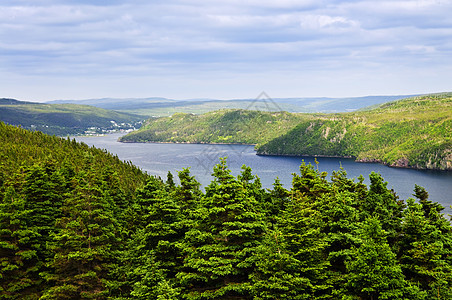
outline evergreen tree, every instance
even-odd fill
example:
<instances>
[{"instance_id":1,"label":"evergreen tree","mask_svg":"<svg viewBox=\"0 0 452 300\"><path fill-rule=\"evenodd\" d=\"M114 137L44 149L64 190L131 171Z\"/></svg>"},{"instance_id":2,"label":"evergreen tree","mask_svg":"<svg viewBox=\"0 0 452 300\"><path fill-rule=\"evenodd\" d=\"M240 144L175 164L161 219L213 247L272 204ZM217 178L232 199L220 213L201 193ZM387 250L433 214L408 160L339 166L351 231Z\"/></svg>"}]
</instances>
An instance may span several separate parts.
<instances>
[{"instance_id":1,"label":"evergreen tree","mask_svg":"<svg viewBox=\"0 0 452 300\"><path fill-rule=\"evenodd\" d=\"M167 176L167 180L166 182L167 186L167 190L169 191L174 190L175 186L174 179L174 177L170 171L168 171Z\"/></svg>"},{"instance_id":2,"label":"evergreen tree","mask_svg":"<svg viewBox=\"0 0 452 300\"><path fill-rule=\"evenodd\" d=\"M128 244L130 252L129 256L126 262L127 266L128 278L131 290L129 295L123 298L128 299L141 299L145 300L150 299L179 299L179 290L174 285L174 278L169 278L167 273L168 269L168 265L164 266L155 258L156 250L150 249L146 242L149 238L144 231L140 231L135 234L133 239Z\"/></svg>"},{"instance_id":3,"label":"evergreen tree","mask_svg":"<svg viewBox=\"0 0 452 300\"><path fill-rule=\"evenodd\" d=\"M313 210L310 203L304 198L296 198L289 203L287 208L278 219L276 228L268 232L257 254L257 270L253 277L254 284L253 289L254 299L319 299L324 297L326 289L327 261L324 256L326 244L324 238L324 234L321 233L322 223L320 212Z\"/></svg>"},{"instance_id":4,"label":"evergreen tree","mask_svg":"<svg viewBox=\"0 0 452 300\"><path fill-rule=\"evenodd\" d=\"M106 285L111 265L116 258L118 246L117 230L118 225L113 215L112 203L108 202L108 198L103 197L103 193L101 189L102 183L96 181L96 175L93 169L80 173L74 181L74 189L72 193L66 194L62 210L63 214L56 222L59 231L53 235L53 240L48 246L54 255L49 265L54 270L47 274L46 278L53 286L44 293L43 299L77 299L88 298L103 299L107 296Z\"/></svg>"},{"instance_id":5,"label":"evergreen tree","mask_svg":"<svg viewBox=\"0 0 452 300\"><path fill-rule=\"evenodd\" d=\"M249 299L251 295L251 286L248 275L254 271L256 263L256 249L259 244L265 228L261 213L257 210L258 202L252 197L248 197L243 183L230 174L230 170L226 167L226 159L221 159L221 163L214 167L213 175L215 179L206 189L206 195L201 201L202 206L198 210L199 219L196 227L187 232L184 265L184 270L177 275L185 289L184 297L188 299Z\"/></svg>"},{"instance_id":6,"label":"evergreen tree","mask_svg":"<svg viewBox=\"0 0 452 300\"><path fill-rule=\"evenodd\" d=\"M38 299L40 295L40 291L42 283L38 275L40 269L41 263L37 253L36 247L30 242L38 239L41 235L37 231L36 227L29 227L26 220L32 215L30 211L25 209L26 205L25 199L15 191L14 187L8 186L3 196L3 200L0 204L0 299Z\"/></svg>"},{"instance_id":7,"label":"evergreen tree","mask_svg":"<svg viewBox=\"0 0 452 300\"><path fill-rule=\"evenodd\" d=\"M22 190L26 201L26 205L25 209L31 212L27 222L29 228L34 228L39 233L40 239L33 241L39 258L45 263L50 258L51 254L46 250L46 244L50 241L50 237L55 231L55 220L61 216L62 196L66 191L67 187L65 183L66 179L61 175L53 162L47 162L43 164L36 164L30 167L25 170L25 176Z\"/></svg>"},{"instance_id":8,"label":"evergreen tree","mask_svg":"<svg viewBox=\"0 0 452 300\"><path fill-rule=\"evenodd\" d=\"M2 209L5 218L2 222L4 245L11 251L3 258L7 260L11 259L16 262L15 272L9 274L14 277L13 273L18 274L15 279L4 277L5 280L16 280L16 283L9 281L8 285L15 285L16 296L22 298L35 298L45 289L45 285L40 274L47 271L46 264L51 257L51 253L47 250L46 246L55 230L54 226L56 218L60 216L60 210L62 195L65 189L64 179L51 161L22 168L20 175L15 173L10 179L10 183Z\"/></svg>"},{"instance_id":9,"label":"evergreen tree","mask_svg":"<svg viewBox=\"0 0 452 300\"><path fill-rule=\"evenodd\" d=\"M286 210L287 206L290 202L290 192L283 187L278 177L273 184L273 188L269 192L264 194L262 204L262 209L266 215L266 219L270 228L277 223L278 218L281 216L282 212Z\"/></svg>"},{"instance_id":10,"label":"evergreen tree","mask_svg":"<svg viewBox=\"0 0 452 300\"><path fill-rule=\"evenodd\" d=\"M181 208L184 212L189 214L191 211L196 209L199 202L199 199L202 193L200 189L200 183L196 180L194 176L190 175L190 171L189 168L184 168L183 170L178 172L178 176L180 181L180 185L175 188L174 196Z\"/></svg>"},{"instance_id":11,"label":"evergreen tree","mask_svg":"<svg viewBox=\"0 0 452 300\"><path fill-rule=\"evenodd\" d=\"M137 224L136 230L132 235L127 244L128 250L124 253L122 273L126 274L130 296L141 299L156 299L161 291L159 287L164 286L169 287L174 285L174 276L179 270L182 263L180 256L180 243L184 236L183 213L174 196L176 187L168 189L168 185L155 178L150 178L146 186L138 191L137 204L140 220Z\"/></svg>"},{"instance_id":12,"label":"evergreen tree","mask_svg":"<svg viewBox=\"0 0 452 300\"><path fill-rule=\"evenodd\" d=\"M379 173L372 172L369 176L371 182L368 194L363 204L363 217L366 218L370 216L377 216L381 223L382 228L387 232L390 245L394 244L397 238L397 234L400 230L402 216L402 212L405 207L403 201L399 200L393 191L387 189L387 184Z\"/></svg>"},{"instance_id":13,"label":"evergreen tree","mask_svg":"<svg viewBox=\"0 0 452 300\"><path fill-rule=\"evenodd\" d=\"M149 177L144 187L141 188L136 191L136 200L133 206L133 211L129 214L131 214L129 224L137 230L146 227L148 221L147 217L155 199L160 197L162 192L165 188L165 184L159 178L153 177Z\"/></svg>"},{"instance_id":14,"label":"evergreen tree","mask_svg":"<svg viewBox=\"0 0 452 300\"><path fill-rule=\"evenodd\" d=\"M327 173L325 172L319 172L319 170L314 168L311 164L306 165L304 161L303 161L300 167L300 175L293 173L292 184L292 189L293 197L300 197L305 196L313 200L321 198L323 194L327 193L329 190L329 184L326 179ZM318 163L316 160L317 166L318 168Z\"/></svg>"},{"instance_id":15,"label":"evergreen tree","mask_svg":"<svg viewBox=\"0 0 452 300\"><path fill-rule=\"evenodd\" d=\"M438 213L431 203L427 203L428 207L424 209L423 204L415 203L413 199L407 199L408 208L404 211L404 219L402 225L402 238L398 244L399 248L400 264L408 280L415 284L428 293L428 299L447 299L452 298L452 231L450 223ZM427 211L429 217L425 216Z\"/></svg>"},{"instance_id":16,"label":"evergreen tree","mask_svg":"<svg viewBox=\"0 0 452 300\"><path fill-rule=\"evenodd\" d=\"M350 259L346 261L346 265L348 273L346 286L351 294L356 296L360 299L368 299L372 300L381 299L422 299L418 289L414 286L409 285L405 278L393 252L387 241L387 234L382 228L378 219L371 217L364 221L359 231L359 238L362 240L360 246L352 248Z\"/></svg>"}]
</instances>

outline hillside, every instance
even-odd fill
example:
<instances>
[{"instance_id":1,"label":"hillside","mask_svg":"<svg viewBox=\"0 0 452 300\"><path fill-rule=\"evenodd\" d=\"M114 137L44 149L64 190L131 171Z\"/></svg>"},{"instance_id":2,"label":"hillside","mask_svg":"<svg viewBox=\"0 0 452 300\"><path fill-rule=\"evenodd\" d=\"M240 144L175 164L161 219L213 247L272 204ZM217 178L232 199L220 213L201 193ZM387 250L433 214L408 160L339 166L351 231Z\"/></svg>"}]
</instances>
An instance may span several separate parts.
<instances>
[{"instance_id":1,"label":"hillside","mask_svg":"<svg viewBox=\"0 0 452 300\"><path fill-rule=\"evenodd\" d=\"M257 155L296 155L354 157L359 161L378 162L397 167L448 170L452 169L452 94L434 94L405 99L376 106L371 109L347 113L329 114L298 114L283 112L265 112L238 110L222 110L201 115L185 114L175 114L171 117L150 119L142 128L121 138L122 142L238 143L257 144Z\"/></svg>"},{"instance_id":2,"label":"hillside","mask_svg":"<svg viewBox=\"0 0 452 300\"><path fill-rule=\"evenodd\" d=\"M301 155L338 156L355 157L357 161L368 162L378 162L397 167L428 169L452 170L452 94L441 94L417 97L388 103L369 111L319 116L311 120L301 122L295 128L283 135L257 148L257 153L263 155Z\"/></svg>"},{"instance_id":3,"label":"hillside","mask_svg":"<svg viewBox=\"0 0 452 300\"><path fill-rule=\"evenodd\" d=\"M42 164L48 164L58 168L66 167L73 168L75 172L80 172L84 169L96 170L102 172L108 169L114 170L117 175L121 177L121 181L120 188L129 189L133 189L144 183L147 177L138 168L127 163L120 161L117 156L112 155L103 150L92 147L82 143L77 143L75 140L65 139L59 137L47 135L39 131L29 131L22 128L5 124L0 121L0 178L12 176L15 172L19 172L21 168Z\"/></svg>"},{"instance_id":4,"label":"hillside","mask_svg":"<svg viewBox=\"0 0 452 300\"><path fill-rule=\"evenodd\" d=\"M120 138L120 142L167 142L190 143L237 143L250 144L263 143L271 140L288 131L304 120L312 118L308 115L300 114L293 114L285 112L267 112L243 110L221 110L219 111L211 112L201 115L178 113L170 117L149 119L139 130L130 133Z\"/></svg>"},{"instance_id":5,"label":"hillside","mask_svg":"<svg viewBox=\"0 0 452 300\"><path fill-rule=\"evenodd\" d=\"M125 129L132 129L140 126L140 122L143 117L135 115L108 110L86 105L66 104L47 104L28 102L11 99L0 99L0 121L13 125L19 125L27 129L41 131L45 133L59 135L69 135L87 133L102 133L114 130Z\"/></svg>"}]
</instances>

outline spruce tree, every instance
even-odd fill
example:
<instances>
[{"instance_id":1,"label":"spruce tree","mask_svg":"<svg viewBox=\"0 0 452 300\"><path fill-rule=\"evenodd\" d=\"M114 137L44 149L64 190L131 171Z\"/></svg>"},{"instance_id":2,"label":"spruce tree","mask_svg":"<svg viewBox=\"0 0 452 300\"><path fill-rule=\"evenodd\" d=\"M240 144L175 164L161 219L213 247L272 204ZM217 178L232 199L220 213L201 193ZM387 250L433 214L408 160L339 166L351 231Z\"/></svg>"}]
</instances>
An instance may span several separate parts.
<instances>
[{"instance_id":1,"label":"spruce tree","mask_svg":"<svg viewBox=\"0 0 452 300\"><path fill-rule=\"evenodd\" d=\"M249 275L255 270L256 262L255 254L265 229L262 215L257 209L259 205L255 198L248 196L244 184L229 173L232 172L227 168L226 159L221 159L220 164L216 165L213 172L214 180L206 189L206 195L201 201L201 205L198 209L199 220L194 228L187 232L184 265L184 270L178 273L178 278L185 289L184 294L185 299L251 299L251 286Z\"/></svg>"},{"instance_id":2,"label":"spruce tree","mask_svg":"<svg viewBox=\"0 0 452 300\"><path fill-rule=\"evenodd\" d=\"M175 285L175 275L180 269L182 262L180 255L180 243L184 236L183 213L174 194L178 187L169 185L156 178L151 177L145 187L138 191L137 205L140 221L136 223L135 231L127 242L127 249L123 257L123 266L117 273L121 272L126 275L129 291L125 293L134 298L143 299L156 299L162 291L158 288L163 286L170 287ZM172 294L176 293L176 288Z\"/></svg>"},{"instance_id":3,"label":"spruce tree","mask_svg":"<svg viewBox=\"0 0 452 300\"><path fill-rule=\"evenodd\" d=\"M346 286L350 294L363 299L375 300L380 299L423 299L417 288L411 285L406 281L401 268L397 261L396 256L392 251L387 240L387 233L383 230L379 220L375 217L370 217L363 222L359 230L360 246L352 248L350 258L346 262L347 272L348 270Z\"/></svg>"},{"instance_id":4,"label":"spruce tree","mask_svg":"<svg viewBox=\"0 0 452 300\"><path fill-rule=\"evenodd\" d=\"M401 267L408 280L428 293L428 299L447 299L452 298L452 229L450 223L437 212L432 203L427 203L428 207L426 209L422 203L415 203L413 199L407 199L408 208L404 211L404 217L402 225L402 237L398 244ZM425 215L428 210L428 217Z\"/></svg>"},{"instance_id":5,"label":"spruce tree","mask_svg":"<svg viewBox=\"0 0 452 300\"><path fill-rule=\"evenodd\" d=\"M362 209L363 217L366 218L370 216L378 216L380 220L381 225L388 235L389 243L393 245L397 237L397 232L399 232L402 218L402 212L404 208L404 201L398 200L398 196L392 191L387 188L387 184L379 173L372 172L369 176L371 183L369 187L369 191L365 200L362 204Z\"/></svg>"},{"instance_id":6,"label":"spruce tree","mask_svg":"<svg viewBox=\"0 0 452 300\"><path fill-rule=\"evenodd\" d=\"M54 255L49 265L53 270L47 274L47 280L53 285L44 294L43 299L78 299L89 298L102 299L107 297L106 285L111 264L115 262L118 246L118 224L113 215L112 203L108 201L108 197L104 197L101 189L102 183L97 181L97 176L94 170L87 170L79 174L73 183L75 186L73 191L65 195L62 211L63 215L57 220L56 225L59 231L52 235L53 239L49 244L49 248Z\"/></svg>"},{"instance_id":7,"label":"spruce tree","mask_svg":"<svg viewBox=\"0 0 452 300\"><path fill-rule=\"evenodd\" d=\"M4 191L3 200L0 204L0 299L38 299L42 288L42 281L38 274L41 269L42 263L32 242L39 239L40 235L36 227L29 227L27 221L31 216L32 211L26 210L26 202L23 196L19 195L11 185Z\"/></svg>"},{"instance_id":8,"label":"spruce tree","mask_svg":"<svg viewBox=\"0 0 452 300\"><path fill-rule=\"evenodd\" d=\"M253 290L254 299L320 299L324 297L327 289L327 261L325 255L325 235L321 232L322 222L320 212L312 209L311 204L304 198L296 198L287 204L287 208L278 219L277 224L273 230L269 230L257 254L257 269L253 276L254 285Z\"/></svg>"}]
</instances>

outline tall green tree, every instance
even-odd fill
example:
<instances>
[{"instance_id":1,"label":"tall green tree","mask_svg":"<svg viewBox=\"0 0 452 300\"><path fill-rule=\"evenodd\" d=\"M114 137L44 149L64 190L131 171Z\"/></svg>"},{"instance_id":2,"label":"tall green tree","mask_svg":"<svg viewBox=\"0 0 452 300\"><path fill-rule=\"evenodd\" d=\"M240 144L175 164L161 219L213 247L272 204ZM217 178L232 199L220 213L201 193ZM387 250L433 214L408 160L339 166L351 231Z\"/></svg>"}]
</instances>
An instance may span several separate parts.
<instances>
[{"instance_id":1,"label":"tall green tree","mask_svg":"<svg viewBox=\"0 0 452 300\"><path fill-rule=\"evenodd\" d=\"M360 246L352 248L352 254L346 262L347 272L348 270L346 286L350 295L356 296L360 299L367 299L371 300L382 299L421 299L423 298L416 286L412 286L406 281L401 268L397 261L396 256L392 251L387 240L387 234L383 229L378 219L374 217L370 217L363 222L359 230Z\"/></svg>"},{"instance_id":2,"label":"tall green tree","mask_svg":"<svg viewBox=\"0 0 452 300\"><path fill-rule=\"evenodd\" d=\"M369 191L365 200L362 204L363 211L362 211L364 219L370 216L378 216L382 227L387 232L390 245L394 243L397 237L397 232L400 232L400 228L402 219L402 212L404 208L404 201L398 200L398 196L392 191L387 188L387 183L380 174L373 172L369 176L371 183L369 187Z\"/></svg>"},{"instance_id":3,"label":"tall green tree","mask_svg":"<svg viewBox=\"0 0 452 300\"><path fill-rule=\"evenodd\" d=\"M106 285L111 264L115 262L119 242L117 230L119 226L113 215L112 205L101 189L102 183L97 181L97 177L93 169L78 173L77 178L73 180L74 187L73 191L65 195L62 211L62 216L56 222L56 227L60 230L52 235L53 239L48 245L53 254L53 258L48 265L53 269L47 274L46 278L52 285L44 294L43 299L104 299L107 295Z\"/></svg>"},{"instance_id":4,"label":"tall green tree","mask_svg":"<svg viewBox=\"0 0 452 300\"><path fill-rule=\"evenodd\" d=\"M262 213L258 211L259 204L256 199L247 195L245 186L231 174L226 164L226 159L221 159L220 164L216 165L213 172L214 180L206 189L206 195L201 201L201 205L198 209L196 226L186 233L186 241L184 265L183 271L179 272L178 277L184 289L184 297L188 299L251 299L251 285L249 276L256 268L256 251L265 230L265 225Z\"/></svg>"},{"instance_id":5,"label":"tall green tree","mask_svg":"<svg viewBox=\"0 0 452 300\"><path fill-rule=\"evenodd\" d=\"M295 198L289 203L287 208L278 219L277 225L273 230L269 230L257 254L257 269L253 276L253 291L254 299L322 299L327 291L327 269L328 263L325 256L325 234L321 233L322 221L320 212L312 209L311 204L306 198Z\"/></svg>"},{"instance_id":6,"label":"tall green tree","mask_svg":"<svg viewBox=\"0 0 452 300\"><path fill-rule=\"evenodd\" d=\"M408 280L428 293L428 299L447 299L452 298L452 228L450 224L442 215L437 212L434 203L429 203L425 197L421 203L415 203L413 199L408 199L407 203L408 207L404 212L404 219L402 225L402 237L398 244L401 267Z\"/></svg>"},{"instance_id":7,"label":"tall green tree","mask_svg":"<svg viewBox=\"0 0 452 300\"><path fill-rule=\"evenodd\" d=\"M66 188L64 184L64 178L56 167L54 163L47 161L24 167L17 173L10 175L9 181L1 211L4 218L0 223L3 230L2 239L5 247L9 249L9 254L5 254L4 259L9 260L15 264L14 270L2 279L9 281L9 286L16 285L14 295L21 298L36 297L46 288L45 282L40 275L47 271L46 263L51 258L51 254L46 247L51 235L55 233L55 221L60 215L62 196Z\"/></svg>"},{"instance_id":8,"label":"tall green tree","mask_svg":"<svg viewBox=\"0 0 452 300\"><path fill-rule=\"evenodd\" d=\"M14 187L8 186L3 196L3 200L0 204L0 299L38 299L42 288L42 281L39 276L40 267L42 263L32 242L38 239L41 235L37 231L36 227L29 227L26 220L31 216L31 211L26 210L26 202L24 198L16 192Z\"/></svg>"}]
</instances>

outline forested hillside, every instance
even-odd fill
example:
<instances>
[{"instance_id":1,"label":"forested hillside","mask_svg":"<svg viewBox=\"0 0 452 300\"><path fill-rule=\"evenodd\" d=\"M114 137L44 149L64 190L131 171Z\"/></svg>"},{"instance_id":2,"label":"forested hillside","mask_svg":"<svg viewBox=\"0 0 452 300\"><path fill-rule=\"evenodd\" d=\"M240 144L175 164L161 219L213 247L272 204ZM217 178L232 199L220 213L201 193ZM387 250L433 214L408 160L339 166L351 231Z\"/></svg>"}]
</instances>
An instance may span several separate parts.
<instances>
[{"instance_id":1,"label":"forested hillside","mask_svg":"<svg viewBox=\"0 0 452 300\"><path fill-rule=\"evenodd\" d=\"M358 112L331 114L298 114L283 112L267 112L236 110L222 110L201 115L183 114L175 114L171 117L150 119L142 128L121 138L122 142L178 142L201 143L240 143L257 144L257 153L263 155L296 155L353 157L360 161L380 162L391 166L426 169L452 170L452 93L421 96L392 102Z\"/></svg>"},{"instance_id":2,"label":"forested hillside","mask_svg":"<svg viewBox=\"0 0 452 300\"><path fill-rule=\"evenodd\" d=\"M311 120L300 122L295 128L283 135L257 148L257 154L286 155L309 155L342 156L354 157L359 161L381 162L391 166L430 169L452 170L452 94L440 94L412 98L388 103L368 111L342 114L324 115Z\"/></svg>"},{"instance_id":3,"label":"forested hillside","mask_svg":"<svg viewBox=\"0 0 452 300\"><path fill-rule=\"evenodd\" d=\"M13 125L20 126L27 129L41 131L48 134L53 134L63 136L87 133L104 133L115 130L139 128L143 117L126 113L122 113L85 105L67 104L46 104L21 101L4 98L0 100L0 121Z\"/></svg>"},{"instance_id":4,"label":"forested hillside","mask_svg":"<svg viewBox=\"0 0 452 300\"><path fill-rule=\"evenodd\" d=\"M293 114L285 112L269 112L245 110L221 110L200 115L181 113L174 114L173 116L164 118L153 118L149 120L143 125L141 129L130 133L120 138L120 142L177 142L200 143L233 143L254 144L269 141L293 128L302 121L307 119L311 119L311 115L297 114Z\"/></svg>"},{"instance_id":5,"label":"forested hillside","mask_svg":"<svg viewBox=\"0 0 452 300\"><path fill-rule=\"evenodd\" d=\"M0 122L0 251L0 299L416 299L452 299L452 226L442 213L442 207L428 199L428 192L419 186L413 187L416 199L400 200L379 174L370 173L370 185L366 187L361 176L357 181L348 179L343 169L330 175L319 172L317 166L301 164L299 173L293 175L292 186L284 188L276 178L272 190L262 189L259 178L245 165L238 176L232 176L224 158L213 168L213 181L203 190L187 168L178 173L180 184L176 184L172 174L165 180L151 176L105 152L68 139L63 139L6 125Z\"/></svg>"}]
</instances>

